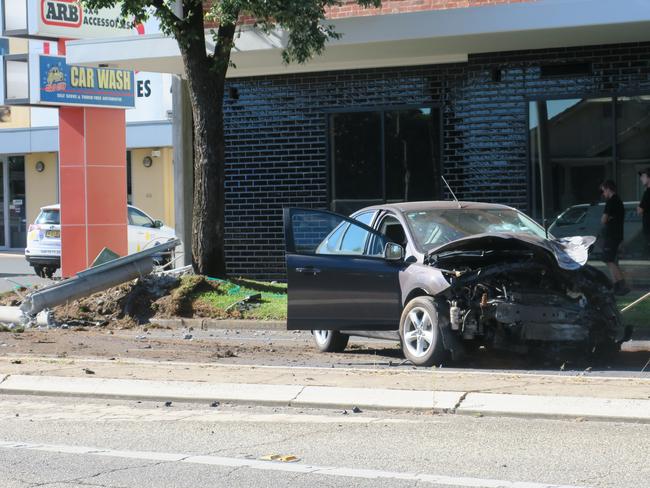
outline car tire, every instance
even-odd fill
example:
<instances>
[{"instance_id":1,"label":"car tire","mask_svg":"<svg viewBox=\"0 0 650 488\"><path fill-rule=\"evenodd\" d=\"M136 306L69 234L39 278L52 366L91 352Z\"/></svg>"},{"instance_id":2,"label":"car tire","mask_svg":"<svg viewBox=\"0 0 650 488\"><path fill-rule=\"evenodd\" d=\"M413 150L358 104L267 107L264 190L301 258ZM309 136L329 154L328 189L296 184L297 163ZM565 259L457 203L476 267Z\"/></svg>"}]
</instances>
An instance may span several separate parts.
<instances>
[{"instance_id":1,"label":"car tire","mask_svg":"<svg viewBox=\"0 0 650 488\"><path fill-rule=\"evenodd\" d=\"M441 323L446 320L441 314L440 307L432 297L424 296L415 298L408 303L402 312L399 331L404 356L416 366L428 367L441 364L445 358L445 351L440 329Z\"/></svg>"},{"instance_id":2,"label":"car tire","mask_svg":"<svg viewBox=\"0 0 650 488\"><path fill-rule=\"evenodd\" d=\"M347 346L349 339L349 335L343 334L338 331L328 330L313 330L312 333L315 345L320 352L334 352L336 353L344 351Z\"/></svg>"},{"instance_id":3,"label":"car tire","mask_svg":"<svg viewBox=\"0 0 650 488\"><path fill-rule=\"evenodd\" d=\"M40 277L45 277L44 274L44 266L40 265L34 265L33 268L36 275Z\"/></svg>"},{"instance_id":4,"label":"car tire","mask_svg":"<svg viewBox=\"0 0 650 488\"><path fill-rule=\"evenodd\" d=\"M57 269L57 268L49 266L45 266L43 269L43 273L42 277L50 279L52 279L53 276Z\"/></svg>"}]
</instances>

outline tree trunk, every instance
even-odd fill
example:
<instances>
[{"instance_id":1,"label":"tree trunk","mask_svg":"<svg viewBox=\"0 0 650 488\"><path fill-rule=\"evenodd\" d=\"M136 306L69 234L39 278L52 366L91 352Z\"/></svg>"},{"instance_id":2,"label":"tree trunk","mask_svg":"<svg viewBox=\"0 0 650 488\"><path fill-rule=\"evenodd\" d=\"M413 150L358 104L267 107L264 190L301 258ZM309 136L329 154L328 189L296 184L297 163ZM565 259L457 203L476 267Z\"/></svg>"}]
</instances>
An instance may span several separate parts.
<instances>
[{"instance_id":1,"label":"tree trunk","mask_svg":"<svg viewBox=\"0 0 650 488\"><path fill-rule=\"evenodd\" d=\"M201 42L192 42L180 48L187 76L194 121L194 186L192 234L192 263L196 273L221 278L226 277L226 268L224 247L225 195L225 143L223 119L223 99L225 80L225 71L220 69L210 62L205 52L205 45L201 37Z\"/></svg>"}]
</instances>

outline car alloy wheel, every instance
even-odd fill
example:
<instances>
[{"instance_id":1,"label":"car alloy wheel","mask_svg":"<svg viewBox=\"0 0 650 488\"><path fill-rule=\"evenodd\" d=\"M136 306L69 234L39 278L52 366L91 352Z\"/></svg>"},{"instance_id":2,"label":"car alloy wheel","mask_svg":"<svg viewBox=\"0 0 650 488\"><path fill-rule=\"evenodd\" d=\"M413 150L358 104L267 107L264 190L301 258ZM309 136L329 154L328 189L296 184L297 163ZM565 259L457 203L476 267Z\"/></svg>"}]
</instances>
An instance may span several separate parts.
<instances>
[{"instance_id":1,"label":"car alloy wheel","mask_svg":"<svg viewBox=\"0 0 650 488\"><path fill-rule=\"evenodd\" d=\"M314 339L318 345L323 345L327 344L329 337L330 339L331 331L329 330L314 330L313 333Z\"/></svg>"},{"instance_id":2,"label":"car alloy wheel","mask_svg":"<svg viewBox=\"0 0 650 488\"><path fill-rule=\"evenodd\" d=\"M408 314L405 320L404 327L404 344L411 355L417 358L425 357L433 346L434 340L433 323L427 310L421 307L414 307Z\"/></svg>"},{"instance_id":3,"label":"car alloy wheel","mask_svg":"<svg viewBox=\"0 0 650 488\"><path fill-rule=\"evenodd\" d=\"M317 348L322 352L344 352L349 340L349 335L340 333L339 331L333 330L312 330L313 337Z\"/></svg>"}]
</instances>

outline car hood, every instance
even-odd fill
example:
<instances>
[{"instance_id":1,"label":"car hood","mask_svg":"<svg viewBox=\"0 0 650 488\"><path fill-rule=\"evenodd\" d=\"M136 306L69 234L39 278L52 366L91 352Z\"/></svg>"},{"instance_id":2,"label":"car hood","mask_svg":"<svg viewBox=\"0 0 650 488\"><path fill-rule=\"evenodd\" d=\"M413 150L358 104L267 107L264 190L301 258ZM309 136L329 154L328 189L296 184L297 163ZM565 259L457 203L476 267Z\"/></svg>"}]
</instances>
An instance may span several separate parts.
<instances>
[{"instance_id":1,"label":"car hood","mask_svg":"<svg viewBox=\"0 0 650 488\"><path fill-rule=\"evenodd\" d=\"M450 242L431 250L426 253L426 258L428 259L448 253L460 251L481 251L506 250L513 245L533 249L543 249L552 255L560 268L567 270L577 270L587 262L589 249L596 241L596 237L590 236L579 236L556 239L547 239L527 234L515 233L485 233L467 237Z\"/></svg>"}]
</instances>

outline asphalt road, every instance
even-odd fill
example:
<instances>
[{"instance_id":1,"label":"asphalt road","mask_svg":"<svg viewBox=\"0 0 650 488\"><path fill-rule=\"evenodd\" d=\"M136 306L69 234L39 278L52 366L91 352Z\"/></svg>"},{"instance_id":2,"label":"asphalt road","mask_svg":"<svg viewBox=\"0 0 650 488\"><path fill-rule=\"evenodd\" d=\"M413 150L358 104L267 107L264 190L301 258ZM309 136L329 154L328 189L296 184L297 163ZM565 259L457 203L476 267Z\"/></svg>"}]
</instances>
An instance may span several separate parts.
<instances>
[{"instance_id":1,"label":"asphalt road","mask_svg":"<svg viewBox=\"0 0 650 488\"><path fill-rule=\"evenodd\" d=\"M2 252L0 255L0 293L10 291L14 289L18 286L29 287L36 285L43 285L53 282L50 280L41 278L36 275L25 259L24 254L19 252ZM60 272L58 270L54 277L60 277Z\"/></svg>"},{"instance_id":2,"label":"asphalt road","mask_svg":"<svg viewBox=\"0 0 650 488\"><path fill-rule=\"evenodd\" d=\"M583 487L645 487L650 477L650 425L641 425L577 421L549 421L364 411L360 413L304 409L194 405L101 401L29 396L0 396L0 484L3 488L54 487L204 487L350 487L458 486L463 487L546 488L557 485ZM259 460L267 454L293 455L299 459L292 463Z\"/></svg>"}]
</instances>

